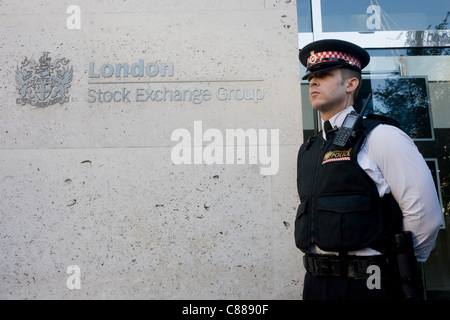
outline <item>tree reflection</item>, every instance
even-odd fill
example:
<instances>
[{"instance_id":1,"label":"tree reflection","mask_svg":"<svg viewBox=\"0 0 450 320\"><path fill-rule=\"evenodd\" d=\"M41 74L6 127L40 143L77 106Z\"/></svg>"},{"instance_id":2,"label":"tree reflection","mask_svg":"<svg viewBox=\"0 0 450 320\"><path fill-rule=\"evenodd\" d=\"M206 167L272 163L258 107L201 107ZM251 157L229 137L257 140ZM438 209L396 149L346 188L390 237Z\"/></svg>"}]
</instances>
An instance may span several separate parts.
<instances>
[{"instance_id":1,"label":"tree reflection","mask_svg":"<svg viewBox=\"0 0 450 320\"><path fill-rule=\"evenodd\" d=\"M373 92L374 97L373 106L374 113L382 115L396 119L400 123L403 130L413 139L428 139L432 138L432 134L430 114L430 106L427 87L428 85L425 77L395 77L384 79L372 79Z\"/></svg>"},{"instance_id":2,"label":"tree reflection","mask_svg":"<svg viewBox=\"0 0 450 320\"><path fill-rule=\"evenodd\" d=\"M448 20L450 13L450 11L447 11L446 15L442 22L434 27L435 31L431 30L431 25L424 31L408 31L406 35L406 39L405 46L410 47L407 52L408 56L423 55L448 55L450 52L450 48L438 48L448 46L450 37L450 34L448 30Z\"/></svg>"},{"instance_id":3,"label":"tree reflection","mask_svg":"<svg viewBox=\"0 0 450 320\"><path fill-rule=\"evenodd\" d=\"M391 76L383 79L378 79L374 77L367 81L363 81L363 86L362 90L363 96L372 91L374 98L371 106L367 109L371 112L396 119L401 125L403 130L414 139L433 139L433 130L431 118L430 98L428 87L428 80L426 76L399 76L404 75L402 70L394 70ZM450 41L450 34L448 28L448 20L450 16L450 11L447 11L444 18L441 23L433 27L430 24L427 29L423 31L408 31L406 34L406 40L405 44L408 49L396 49L394 55L400 56L404 55L409 56L445 56L450 55L450 49L448 45ZM434 79L435 82L434 91L442 91L442 86L447 88L447 81L437 81ZM361 99L355 102L355 109L358 109L361 103ZM441 99L435 93L435 99ZM442 65L443 70L448 66Z\"/></svg>"}]
</instances>

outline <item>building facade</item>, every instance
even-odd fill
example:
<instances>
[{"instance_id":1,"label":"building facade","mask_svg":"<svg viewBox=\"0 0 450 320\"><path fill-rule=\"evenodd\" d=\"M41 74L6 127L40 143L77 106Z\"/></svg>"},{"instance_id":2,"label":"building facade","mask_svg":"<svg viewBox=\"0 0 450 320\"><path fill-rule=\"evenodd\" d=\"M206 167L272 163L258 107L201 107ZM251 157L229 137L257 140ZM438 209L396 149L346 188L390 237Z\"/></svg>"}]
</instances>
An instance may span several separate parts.
<instances>
[{"instance_id":1,"label":"building facade","mask_svg":"<svg viewBox=\"0 0 450 320\"><path fill-rule=\"evenodd\" d=\"M314 39L335 38L353 41L370 50L372 62L364 71L361 96L377 91L370 109L401 117L434 174L445 220L436 247L424 269L429 299L443 297L450 287L448 238L449 188L448 129L450 125L448 102L448 9L442 1L426 6L418 1L393 1L269 0L104 1L4 0L0 5L0 47L2 51L0 77L0 299L301 299L304 272L301 252L295 247L293 229L299 201L296 188L296 164L298 147L319 128L318 115L313 113L308 101L307 84L300 79L304 71L298 62L298 49ZM387 83L400 89L398 100L381 99Z\"/></svg>"}]
</instances>

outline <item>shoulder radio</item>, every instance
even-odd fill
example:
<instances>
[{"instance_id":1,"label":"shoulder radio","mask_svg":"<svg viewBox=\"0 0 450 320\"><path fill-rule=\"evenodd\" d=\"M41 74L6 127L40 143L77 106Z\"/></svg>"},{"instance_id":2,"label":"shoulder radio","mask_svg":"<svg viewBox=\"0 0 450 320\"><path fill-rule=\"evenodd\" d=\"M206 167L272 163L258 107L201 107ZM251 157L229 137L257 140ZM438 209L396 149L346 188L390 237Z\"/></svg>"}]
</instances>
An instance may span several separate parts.
<instances>
[{"instance_id":1,"label":"shoulder radio","mask_svg":"<svg viewBox=\"0 0 450 320\"><path fill-rule=\"evenodd\" d=\"M355 136L355 131L360 127L363 117L364 112L371 98L372 94L370 92L360 113L358 114L354 111L353 111L347 115L341 127L334 137L333 143L337 148L342 149L346 148L351 138Z\"/></svg>"}]
</instances>

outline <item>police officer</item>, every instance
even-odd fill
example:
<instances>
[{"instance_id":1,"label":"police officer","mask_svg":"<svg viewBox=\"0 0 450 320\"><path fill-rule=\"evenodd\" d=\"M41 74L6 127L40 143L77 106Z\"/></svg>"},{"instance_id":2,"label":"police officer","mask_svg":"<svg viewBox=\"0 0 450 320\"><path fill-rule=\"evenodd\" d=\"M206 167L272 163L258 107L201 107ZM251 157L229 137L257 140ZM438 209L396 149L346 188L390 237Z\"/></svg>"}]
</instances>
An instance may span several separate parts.
<instances>
[{"instance_id":1,"label":"police officer","mask_svg":"<svg viewBox=\"0 0 450 320\"><path fill-rule=\"evenodd\" d=\"M393 240L396 234L406 231L412 232L415 259L419 262L425 262L434 246L442 219L440 206L431 174L422 156L411 139L399 127L395 120L379 116L367 116L359 127L354 130L349 143L343 147L334 145L334 136L343 123L346 116L354 110L352 106L362 84L361 70L369 64L370 57L366 50L350 42L329 39L312 42L304 47L299 54L300 62L307 68L304 77L310 83L309 96L313 109L320 112L323 130L302 145L298 155L297 183L300 201L295 223L295 239L297 247L305 254L303 260L306 272L302 299L400 299L404 297L398 271L394 257Z\"/></svg>"}]
</instances>

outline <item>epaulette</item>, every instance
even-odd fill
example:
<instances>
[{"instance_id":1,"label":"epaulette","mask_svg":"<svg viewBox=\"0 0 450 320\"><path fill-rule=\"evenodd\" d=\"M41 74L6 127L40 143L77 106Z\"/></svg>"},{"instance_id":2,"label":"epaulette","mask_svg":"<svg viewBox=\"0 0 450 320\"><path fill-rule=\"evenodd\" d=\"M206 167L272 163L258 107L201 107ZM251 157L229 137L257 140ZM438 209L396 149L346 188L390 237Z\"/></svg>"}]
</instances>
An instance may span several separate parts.
<instances>
[{"instance_id":1,"label":"epaulette","mask_svg":"<svg viewBox=\"0 0 450 320\"><path fill-rule=\"evenodd\" d=\"M309 148L316 139L319 134L322 134L322 130L320 131L314 135L309 137L306 142L304 142L302 146L300 148L299 153L302 153L309 149Z\"/></svg>"},{"instance_id":2,"label":"epaulette","mask_svg":"<svg viewBox=\"0 0 450 320\"><path fill-rule=\"evenodd\" d=\"M396 120L395 119L380 115L376 114L368 114L364 120L365 124L369 124L369 127L372 127L372 122L374 126L373 126L372 130L376 125L381 124L385 124L394 126L400 129L401 129L401 127L400 123Z\"/></svg>"}]
</instances>

